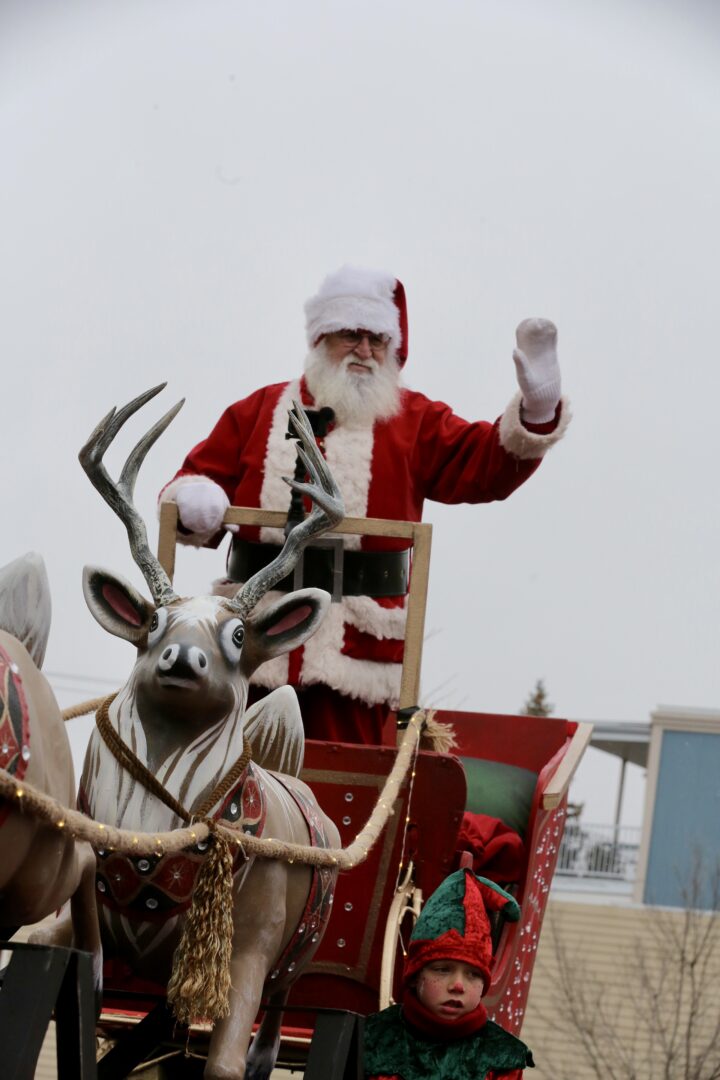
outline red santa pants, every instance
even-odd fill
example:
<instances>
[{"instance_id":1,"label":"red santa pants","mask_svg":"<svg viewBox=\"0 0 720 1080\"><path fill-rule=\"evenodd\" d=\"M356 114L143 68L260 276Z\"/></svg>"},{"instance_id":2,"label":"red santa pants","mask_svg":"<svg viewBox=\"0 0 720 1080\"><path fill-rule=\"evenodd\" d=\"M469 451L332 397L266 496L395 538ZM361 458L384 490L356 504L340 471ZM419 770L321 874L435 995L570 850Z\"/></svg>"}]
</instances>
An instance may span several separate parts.
<instances>
[{"instance_id":1,"label":"red santa pants","mask_svg":"<svg viewBox=\"0 0 720 1080\"><path fill-rule=\"evenodd\" d=\"M299 701L305 734L308 739L372 745L395 745L394 714L388 705L369 705L359 699L344 695L323 684L294 687ZM250 686L248 705L268 695L269 691L261 687Z\"/></svg>"}]
</instances>

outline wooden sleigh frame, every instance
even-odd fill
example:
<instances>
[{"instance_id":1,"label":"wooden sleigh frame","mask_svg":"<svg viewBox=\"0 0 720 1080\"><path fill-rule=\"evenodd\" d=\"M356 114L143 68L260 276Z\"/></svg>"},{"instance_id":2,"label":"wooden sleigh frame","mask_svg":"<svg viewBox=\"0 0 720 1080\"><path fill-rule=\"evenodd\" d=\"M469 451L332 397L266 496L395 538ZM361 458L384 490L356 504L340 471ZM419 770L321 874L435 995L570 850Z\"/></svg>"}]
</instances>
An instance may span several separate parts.
<instances>
[{"instance_id":1,"label":"wooden sleigh frame","mask_svg":"<svg viewBox=\"0 0 720 1080\"><path fill-rule=\"evenodd\" d=\"M359 535L408 539L412 546L412 570L408 595L404 658L402 670L399 706L400 710L419 705L421 668L432 540L432 524L393 520L347 517L326 536ZM548 782L542 797L541 809L546 810L556 809L566 796L570 783L591 738L592 724L579 723L570 743L555 772ZM158 547L158 558L172 582L174 576L177 539L178 513L176 503L166 502L161 505ZM287 518L286 512L244 508L232 506L225 513L223 524L284 528Z\"/></svg>"},{"instance_id":2,"label":"wooden sleigh frame","mask_svg":"<svg viewBox=\"0 0 720 1080\"><path fill-rule=\"evenodd\" d=\"M412 543L412 571L408 597L405 648L400 694L400 710L418 704L422 653L431 550L432 526L428 524L378 519L345 517L336 529L327 532L324 537L344 535L360 535L407 539ZM166 502L161 505L158 558L172 582L174 574L178 516L176 503ZM283 529L288 518L285 512L233 507L226 511L223 524L278 528Z\"/></svg>"}]
</instances>

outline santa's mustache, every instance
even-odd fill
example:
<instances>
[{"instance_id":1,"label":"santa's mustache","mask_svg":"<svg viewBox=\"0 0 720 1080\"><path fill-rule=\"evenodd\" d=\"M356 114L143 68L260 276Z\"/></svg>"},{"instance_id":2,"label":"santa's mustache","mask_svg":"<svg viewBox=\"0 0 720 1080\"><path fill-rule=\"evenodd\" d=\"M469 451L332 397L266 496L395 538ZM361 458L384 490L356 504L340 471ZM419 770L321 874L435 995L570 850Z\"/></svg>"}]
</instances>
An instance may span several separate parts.
<instances>
[{"instance_id":1,"label":"santa's mustache","mask_svg":"<svg viewBox=\"0 0 720 1080\"><path fill-rule=\"evenodd\" d=\"M373 358L365 359L361 359L350 353L348 356L344 357L338 366L345 373L352 377L354 373L350 368L359 366L365 368L372 374L376 374L380 367L377 361Z\"/></svg>"},{"instance_id":2,"label":"santa's mustache","mask_svg":"<svg viewBox=\"0 0 720 1080\"><path fill-rule=\"evenodd\" d=\"M308 386L317 404L331 407L340 422L363 426L376 420L388 418L396 413L399 406L399 369L394 359L388 359L382 364L373 358L361 358L351 352L339 361L331 360L327 355L324 345L321 343L311 351L306 360L305 371ZM358 366L365 369L359 372Z\"/></svg>"}]
</instances>

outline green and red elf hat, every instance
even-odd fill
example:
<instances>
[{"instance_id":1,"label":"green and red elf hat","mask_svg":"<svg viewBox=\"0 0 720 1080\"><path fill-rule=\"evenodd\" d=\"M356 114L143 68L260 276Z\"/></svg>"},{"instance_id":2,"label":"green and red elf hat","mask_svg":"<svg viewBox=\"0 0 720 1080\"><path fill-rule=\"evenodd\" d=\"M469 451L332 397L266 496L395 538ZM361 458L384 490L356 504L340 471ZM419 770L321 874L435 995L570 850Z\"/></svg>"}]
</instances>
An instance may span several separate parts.
<instances>
[{"instance_id":1,"label":"green and red elf hat","mask_svg":"<svg viewBox=\"0 0 720 1080\"><path fill-rule=\"evenodd\" d=\"M482 972L484 980L484 994L489 989L493 957L489 911L500 911L508 921L519 921L520 909L516 900L496 884L474 874L470 869L461 869L446 878L425 904L412 933L403 973L403 990L408 987L412 979L426 964L438 960L455 960L472 965Z\"/></svg>"}]
</instances>

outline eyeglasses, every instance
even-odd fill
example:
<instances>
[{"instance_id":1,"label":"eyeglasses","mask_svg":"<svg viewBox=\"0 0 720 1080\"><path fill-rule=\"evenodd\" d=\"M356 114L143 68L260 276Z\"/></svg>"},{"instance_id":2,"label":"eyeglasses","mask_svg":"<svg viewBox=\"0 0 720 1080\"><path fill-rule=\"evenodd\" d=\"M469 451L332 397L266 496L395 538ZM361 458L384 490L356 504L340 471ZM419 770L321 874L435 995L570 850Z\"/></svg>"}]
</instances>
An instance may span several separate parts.
<instances>
[{"instance_id":1,"label":"eyeglasses","mask_svg":"<svg viewBox=\"0 0 720 1080\"><path fill-rule=\"evenodd\" d=\"M338 332L337 336L342 343L350 348L355 348L361 343L363 339L367 338L371 350L379 350L386 347L390 341L390 335L386 334L377 334L362 330L344 330Z\"/></svg>"}]
</instances>

